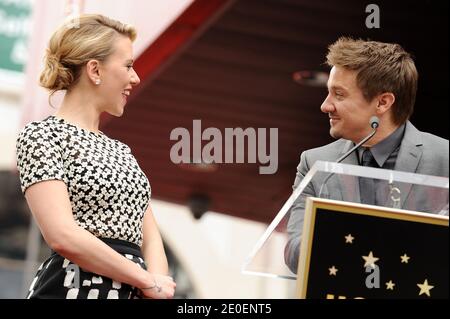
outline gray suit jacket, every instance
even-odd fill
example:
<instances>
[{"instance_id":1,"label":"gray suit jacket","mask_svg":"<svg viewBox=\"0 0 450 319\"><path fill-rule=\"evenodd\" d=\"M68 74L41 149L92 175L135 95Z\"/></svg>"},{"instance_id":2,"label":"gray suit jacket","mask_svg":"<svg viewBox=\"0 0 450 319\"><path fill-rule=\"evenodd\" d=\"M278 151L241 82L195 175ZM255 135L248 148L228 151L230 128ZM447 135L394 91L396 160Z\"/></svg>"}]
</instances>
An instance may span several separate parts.
<instances>
[{"instance_id":1,"label":"gray suit jacket","mask_svg":"<svg viewBox=\"0 0 450 319\"><path fill-rule=\"evenodd\" d=\"M394 170L428 175L449 177L449 141L431 134L419 131L408 121L406 124L404 136L401 143ZM341 139L324 146L306 151L301 154L293 189L297 187L315 162L319 160L333 162L353 147L353 143L348 140ZM291 208L287 229L288 233L288 242L285 248L285 262L292 271L296 274L299 255L299 249L303 224L305 197L300 195ZM436 203L424 188L405 184L397 186L401 189L401 208L416 211L437 212L443 209L442 207L433 207ZM347 181L342 177L337 176L328 180L325 188L330 198L347 201L359 202L359 189L358 184L351 181ZM319 179L309 184L304 191L305 196L318 196L319 190L323 181ZM341 163L358 165L357 155L355 151Z\"/></svg>"}]
</instances>

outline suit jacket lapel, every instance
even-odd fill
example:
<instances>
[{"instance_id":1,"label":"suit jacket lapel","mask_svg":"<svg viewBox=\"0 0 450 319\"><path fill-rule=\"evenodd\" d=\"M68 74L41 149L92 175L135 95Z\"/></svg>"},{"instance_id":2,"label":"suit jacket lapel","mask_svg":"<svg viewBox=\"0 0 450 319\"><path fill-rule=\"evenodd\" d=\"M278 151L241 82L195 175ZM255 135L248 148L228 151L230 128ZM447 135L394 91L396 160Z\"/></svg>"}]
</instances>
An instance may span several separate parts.
<instances>
[{"instance_id":1,"label":"suit jacket lapel","mask_svg":"<svg viewBox=\"0 0 450 319\"><path fill-rule=\"evenodd\" d=\"M415 173L416 171L422 155L422 141L420 132L408 121L406 125L404 136L401 144L397 159L396 161L395 170L400 171ZM404 204L411 190L412 184L408 183L402 183L399 185L395 185L400 189L401 193L401 207L404 207Z\"/></svg>"}]
</instances>

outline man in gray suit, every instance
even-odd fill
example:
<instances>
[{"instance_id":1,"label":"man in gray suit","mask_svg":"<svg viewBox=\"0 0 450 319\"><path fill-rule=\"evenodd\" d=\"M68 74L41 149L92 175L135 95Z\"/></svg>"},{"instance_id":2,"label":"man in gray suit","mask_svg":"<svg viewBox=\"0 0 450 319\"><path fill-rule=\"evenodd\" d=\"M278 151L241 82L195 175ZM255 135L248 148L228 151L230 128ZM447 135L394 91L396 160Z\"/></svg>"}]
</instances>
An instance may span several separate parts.
<instances>
[{"instance_id":1,"label":"man in gray suit","mask_svg":"<svg viewBox=\"0 0 450 319\"><path fill-rule=\"evenodd\" d=\"M355 152L345 159L343 163L368 166L414 173L449 177L449 140L417 130L408 120L412 113L417 89L418 75L414 62L410 56L400 45L371 41L355 40L348 38L341 38L330 46L327 56L327 63L331 68L328 83L328 95L321 106L321 111L329 115L330 123L330 135L338 140L322 147L304 151L301 155L293 188L297 187L314 163L318 160L334 162L370 133L373 128L368 124L372 116L379 117L379 126L376 134ZM290 211L288 226L288 242L285 248L285 261L292 272L296 273L298 262L304 211L304 197L299 196ZM442 210L442 207L429 207L433 204L428 194L405 184L402 189L401 208L419 211L431 211ZM330 192L336 192L331 197L335 199L349 200L344 194L351 194L340 189L345 185L339 183L337 178L332 178L327 182ZM366 198L370 194L361 186L353 192L359 197L359 188L361 188L361 202L380 205L378 197ZM319 186L310 184L303 192L308 196L318 196Z\"/></svg>"}]
</instances>

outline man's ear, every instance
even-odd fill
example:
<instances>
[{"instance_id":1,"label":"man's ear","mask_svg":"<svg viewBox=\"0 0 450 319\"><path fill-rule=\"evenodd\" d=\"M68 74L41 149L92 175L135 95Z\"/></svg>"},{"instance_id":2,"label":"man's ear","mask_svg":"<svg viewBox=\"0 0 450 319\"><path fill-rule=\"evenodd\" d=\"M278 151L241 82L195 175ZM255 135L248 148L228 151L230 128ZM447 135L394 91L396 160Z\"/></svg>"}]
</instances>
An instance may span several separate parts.
<instances>
[{"instance_id":1,"label":"man's ear","mask_svg":"<svg viewBox=\"0 0 450 319\"><path fill-rule=\"evenodd\" d=\"M385 113L390 110L395 101L395 97L394 93L386 92L381 94L377 97L378 103L378 104L376 108L376 113L380 115L384 114Z\"/></svg>"},{"instance_id":2,"label":"man's ear","mask_svg":"<svg viewBox=\"0 0 450 319\"><path fill-rule=\"evenodd\" d=\"M94 60L89 60L86 65L86 72L90 81L95 84L99 79L100 81L100 64L98 60L92 59Z\"/></svg>"}]
</instances>

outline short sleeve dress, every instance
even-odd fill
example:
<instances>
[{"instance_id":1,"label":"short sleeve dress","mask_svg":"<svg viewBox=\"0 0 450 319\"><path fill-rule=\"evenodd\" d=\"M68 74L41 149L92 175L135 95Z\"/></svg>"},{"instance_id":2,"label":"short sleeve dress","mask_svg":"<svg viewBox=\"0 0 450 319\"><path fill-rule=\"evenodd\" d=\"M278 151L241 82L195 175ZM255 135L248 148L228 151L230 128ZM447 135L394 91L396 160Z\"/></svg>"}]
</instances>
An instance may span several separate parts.
<instances>
[{"instance_id":1,"label":"short sleeve dress","mask_svg":"<svg viewBox=\"0 0 450 319\"><path fill-rule=\"evenodd\" d=\"M80 226L102 240L116 250L145 268L140 249L143 240L142 227L143 217L149 203L151 192L149 181L139 166L129 147L122 142L112 139L101 133L92 132L69 123L61 118L50 116L43 120L27 124L18 136L16 145L17 161L21 184L21 189L24 195L29 186L42 181L57 180L64 182L67 188L75 222ZM76 271L67 271L72 263L54 252L41 266L30 288L28 297L33 298L128 298L134 296L136 289L127 285L115 282L110 279L94 274L82 272L77 283Z\"/></svg>"}]
</instances>

